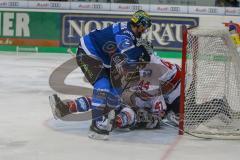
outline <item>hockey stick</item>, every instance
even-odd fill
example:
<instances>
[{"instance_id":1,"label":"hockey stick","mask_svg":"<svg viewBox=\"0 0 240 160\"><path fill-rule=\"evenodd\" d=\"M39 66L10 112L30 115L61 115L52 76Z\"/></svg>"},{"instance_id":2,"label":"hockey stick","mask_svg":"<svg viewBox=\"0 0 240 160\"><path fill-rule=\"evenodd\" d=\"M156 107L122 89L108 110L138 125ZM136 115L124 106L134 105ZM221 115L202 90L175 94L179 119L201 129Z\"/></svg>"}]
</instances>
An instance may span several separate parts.
<instances>
[{"instance_id":1,"label":"hockey stick","mask_svg":"<svg viewBox=\"0 0 240 160\"><path fill-rule=\"evenodd\" d=\"M122 93L125 91L129 84L130 84L131 80L133 80L134 76L138 71L138 66L134 71L131 76L128 80L124 87L123 88Z\"/></svg>"},{"instance_id":2,"label":"hockey stick","mask_svg":"<svg viewBox=\"0 0 240 160\"><path fill-rule=\"evenodd\" d=\"M72 57L76 57L76 56L69 47L67 50L67 54L68 52Z\"/></svg>"}]
</instances>

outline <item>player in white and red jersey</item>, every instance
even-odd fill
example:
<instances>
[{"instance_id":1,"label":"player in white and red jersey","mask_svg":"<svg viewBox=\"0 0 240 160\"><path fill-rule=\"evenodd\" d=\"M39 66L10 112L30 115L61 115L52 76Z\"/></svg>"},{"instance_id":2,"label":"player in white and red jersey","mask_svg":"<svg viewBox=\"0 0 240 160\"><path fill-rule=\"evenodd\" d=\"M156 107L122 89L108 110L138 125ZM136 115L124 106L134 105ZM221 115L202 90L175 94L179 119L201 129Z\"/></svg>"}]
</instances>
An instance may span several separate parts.
<instances>
[{"instance_id":1,"label":"player in white and red jersey","mask_svg":"<svg viewBox=\"0 0 240 160\"><path fill-rule=\"evenodd\" d=\"M139 73L143 72L143 74L146 70L147 72L151 71L151 75L145 74L146 75L141 74L142 79L140 82L141 85L152 85L160 87L157 89L161 90L163 96L168 107L168 110L172 110L177 113L179 112L178 110L178 106L179 102L177 102L179 98L180 94L180 87L181 69L178 65L162 59L156 56L152 55L150 63L146 65L146 67Z\"/></svg>"},{"instance_id":2,"label":"player in white and red jersey","mask_svg":"<svg viewBox=\"0 0 240 160\"><path fill-rule=\"evenodd\" d=\"M148 114L152 112L153 118L160 117L160 119L167 116L167 118L174 122L176 124L178 124L179 104L180 102L180 87L181 69L178 65L162 59L154 55L151 55L151 59L149 63L145 66L143 70L140 70L140 80L137 86L134 86L124 93L122 97L124 102L125 102L129 105L139 109L142 111L148 109ZM156 124L157 125L156 121L151 124L145 124L148 129L148 125L152 127Z\"/></svg>"}]
</instances>

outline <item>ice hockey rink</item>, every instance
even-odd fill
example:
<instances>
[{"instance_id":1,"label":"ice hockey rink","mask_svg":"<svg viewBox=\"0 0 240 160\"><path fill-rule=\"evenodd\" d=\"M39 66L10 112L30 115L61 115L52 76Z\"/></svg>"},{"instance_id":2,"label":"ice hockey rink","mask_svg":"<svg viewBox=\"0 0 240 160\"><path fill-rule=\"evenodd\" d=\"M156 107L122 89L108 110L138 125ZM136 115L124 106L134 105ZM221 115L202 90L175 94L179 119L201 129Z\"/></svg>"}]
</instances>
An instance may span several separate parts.
<instances>
[{"instance_id":1,"label":"ice hockey rink","mask_svg":"<svg viewBox=\"0 0 240 160\"><path fill-rule=\"evenodd\" d=\"M208 140L191 137L186 135L178 137L176 129L165 126L158 130L141 130L129 132L123 132L117 131L113 132L108 141L91 140L87 136L90 121L82 122L64 122L53 118L48 101L48 95L55 93L49 86L49 77L55 68L71 58L71 55L55 54L33 54L29 53L20 55L12 54L0 54L0 150L0 160L71 160L75 159L82 160L204 160L240 160L240 140ZM67 78L65 83L78 85L79 86L84 85L83 76L80 72L80 68L71 73ZM58 94L64 98L73 98L77 95L68 95Z\"/></svg>"}]
</instances>

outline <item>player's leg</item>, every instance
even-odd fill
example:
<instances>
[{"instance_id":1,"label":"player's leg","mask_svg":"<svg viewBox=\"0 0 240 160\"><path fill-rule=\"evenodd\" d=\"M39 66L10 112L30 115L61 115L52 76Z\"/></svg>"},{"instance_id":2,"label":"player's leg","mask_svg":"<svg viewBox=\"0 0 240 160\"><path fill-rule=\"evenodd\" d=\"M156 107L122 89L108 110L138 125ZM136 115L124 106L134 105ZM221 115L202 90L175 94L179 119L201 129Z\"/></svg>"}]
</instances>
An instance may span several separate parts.
<instances>
[{"instance_id":1,"label":"player's leg","mask_svg":"<svg viewBox=\"0 0 240 160\"><path fill-rule=\"evenodd\" d=\"M112 130L113 121L115 117L115 113L113 109L109 107L110 104L112 108L115 104L117 106L117 96L114 100L115 96L113 94L112 96L111 88L111 84L109 78L105 76L104 76L100 78L95 82L94 87L92 99L92 115L93 119L91 124L89 133L89 137L95 139L107 139L110 131Z\"/></svg>"},{"instance_id":2,"label":"player's leg","mask_svg":"<svg viewBox=\"0 0 240 160\"><path fill-rule=\"evenodd\" d=\"M58 94L54 94L54 95L49 96L49 101L52 111L54 118L57 119L65 116L69 114L70 114L70 112L69 108L66 103L63 102L57 95Z\"/></svg>"},{"instance_id":3,"label":"player's leg","mask_svg":"<svg viewBox=\"0 0 240 160\"><path fill-rule=\"evenodd\" d=\"M109 77L109 73L108 69L104 68L101 60L93 55L89 55L82 49L81 44L80 44L78 48L76 59L78 64L88 81L92 84L94 88L92 98L91 109L92 107L92 117L93 119L90 127L89 136L90 138L101 139L106 139L109 134L109 129L107 129L107 123L110 123L104 117L108 112L107 110L106 112L107 99L107 95L109 94L111 86L110 83ZM110 111L109 114L111 113Z\"/></svg>"},{"instance_id":4,"label":"player's leg","mask_svg":"<svg viewBox=\"0 0 240 160\"><path fill-rule=\"evenodd\" d=\"M68 99L62 100L55 94L51 96L49 96L49 99L53 114L56 119L59 118L63 117L69 114L76 112L83 112L88 111L91 107L91 98L87 97L80 97L76 99L72 100Z\"/></svg>"},{"instance_id":5,"label":"player's leg","mask_svg":"<svg viewBox=\"0 0 240 160\"><path fill-rule=\"evenodd\" d=\"M88 55L82 48L80 44L77 51L76 60L79 67L80 67L86 78L89 82L90 84L94 85L95 81L99 79L98 78L106 74L108 74L106 68L104 68L104 67L101 60L97 57L93 55Z\"/></svg>"},{"instance_id":6,"label":"player's leg","mask_svg":"<svg viewBox=\"0 0 240 160\"><path fill-rule=\"evenodd\" d=\"M167 107L166 118L169 122L176 126L178 126L179 122L179 114L180 100L180 96L178 97L170 104L167 103Z\"/></svg>"}]
</instances>

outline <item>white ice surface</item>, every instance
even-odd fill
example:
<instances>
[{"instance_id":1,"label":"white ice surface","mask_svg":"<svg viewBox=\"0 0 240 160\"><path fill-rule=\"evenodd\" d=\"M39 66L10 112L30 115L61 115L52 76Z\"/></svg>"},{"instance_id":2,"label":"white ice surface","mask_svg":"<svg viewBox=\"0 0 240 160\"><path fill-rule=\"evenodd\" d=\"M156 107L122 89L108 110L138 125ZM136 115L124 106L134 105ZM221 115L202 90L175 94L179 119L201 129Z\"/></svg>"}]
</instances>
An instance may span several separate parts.
<instances>
[{"instance_id":1,"label":"white ice surface","mask_svg":"<svg viewBox=\"0 0 240 160\"><path fill-rule=\"evenodd\" d=\"M48 95L55 92L48 86L48 80L49 76L54 69L65 61L71 58L69 55L56 54L48 55L28 55L0 55L0 160L90 160L184 160L240 160L240 141L206 140L199 139L187 136L177 136L177 130L165 126L159 130L149 131L117 132L113 132L109 141L98 141L92 140L87 137L89 122L64 122L53 119L48 102ZM76 84L82 85L82 75L78 72L74 72L65 83ZM74 98L75 96L59 94L64 98Z\"/></svg>"}]
</instances>

